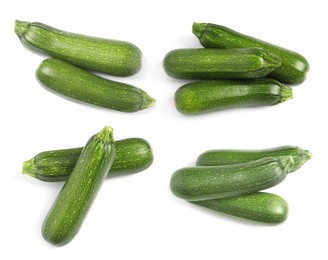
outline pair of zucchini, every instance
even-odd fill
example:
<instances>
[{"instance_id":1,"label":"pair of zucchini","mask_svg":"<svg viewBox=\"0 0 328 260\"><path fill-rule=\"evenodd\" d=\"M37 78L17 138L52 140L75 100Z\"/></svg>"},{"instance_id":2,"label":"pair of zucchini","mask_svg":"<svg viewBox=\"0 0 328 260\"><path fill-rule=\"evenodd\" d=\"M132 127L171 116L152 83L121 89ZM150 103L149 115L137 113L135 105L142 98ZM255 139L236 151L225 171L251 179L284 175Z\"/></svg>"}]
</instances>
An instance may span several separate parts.
<instances>
[{"instance_id":1,"label":"pair of zucchini","mask_svg":"<svg viewBox=\"0 0 328 260\"><path fill-rule=\"evenodd\" d=\"M60 247L70 242L78 232L95 198L97 193L106 177L109 176L128 174L139 172L145 170L152 164L153 158L152 150L149 144L146 140L139 138L131 138L113 142L112 129L109 127L105 127L101 132L91 137L84 148L79 148L49 151L40 153L30 160L23 163L23 173L44 181L52 182L59 181L66 181L44 222L42 229L42 236L49 242Z\"/></svg>"},{"instance_id":2,"label":"pair of zucchini","mask_svg":"<svg viewBox=\"0 0 328 260\"><path fill-rule=\"evenodd\" d=\"M305 58L299 54L272 44L239 33L218 25L199 23L194 23L192 31L199 39L204 48L196 49L180 49L169 52L164 58L163 65L167 74L172 77L182 79L197 79L206 80L183 85L175 94L175 103L178 111L187 114L198 114L238 107L277 105L293 97L292 89L282 83L299 84L303 82L309 69L309 65Z\"/></svg>"},{"instance_id":3,"label":"pair of zucchini","mask_svg":"<svg viewBox=\"0 0 328 260\"><path fill-rule=\"evenodd\" d=\"M100 77L84 69L91 70L118 76L129 76L138 72L141 68L142 55L140 49L134 45L128 42L98 38L62 31L41 23L31 23L20 21L16 21L15 26L15 31L21 42L26 48L53 57L43 61L37 70L36 75L39 80L43 85L60 94L76 100L94 105L125 112L135 112L150 107L154 104L155 100L144 91L134 86Z\"/></svg>"},{"instance_id":4,"label":"pair of zucchini","mask_svg":"<svg viewBox=\"0 0 328 260\"><path fill-rule=\"evenodd\" d=\"M190 167L179 169L172 175L170 183L171 190L173 194L194 204L199 205L220 212L255 221L267 223L278 223L282 222L287 218L288 210L288 205L286 201L280 197L274 194L259 192L264 189L272 187L283 181L289 172L292 172L298 169L308 160L312 157L311 152L292 146L286 146L272 149L262 150L214 150L208 151L200 155L197 160L196 167Z\"/></svg>"}]
</instances>

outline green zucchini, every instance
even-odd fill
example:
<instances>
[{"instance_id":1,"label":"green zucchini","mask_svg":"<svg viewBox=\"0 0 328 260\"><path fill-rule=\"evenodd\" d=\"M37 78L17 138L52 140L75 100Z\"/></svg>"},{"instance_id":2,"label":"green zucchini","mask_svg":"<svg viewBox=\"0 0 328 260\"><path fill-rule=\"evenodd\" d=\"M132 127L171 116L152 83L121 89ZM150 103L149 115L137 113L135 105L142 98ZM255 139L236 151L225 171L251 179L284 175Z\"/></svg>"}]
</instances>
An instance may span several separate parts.
<instances>
[{"instance_id":1,"label":"green zucchini","mask_svg":"<svg viewBox=\"0 0 328 260\"><path fill-rule=\"evenodd\" d=\"M81 146L80 148L76 148L41 152L31 159L23 163L23 173L40 180L49 182L66 181L74 168L83 148ZM116 141L115 142L115 147L116 153L114 161L107 175L108 177L136 173L146 169L153 163L153 155L151 146L146 140L139 138L130 138Z\"/></svg>"},{"instance_id":2,"label":"green zucchini","mask_svg":"<svg viewBox=\"0 0 328 260\"><path fill-rule=\"evenodd\" d=\"M182 168L176 171L172 176L170 182L170 187L173 194L180 198L191 201L215 199L253 193L260 190L272 187L283 181L286 176L294 164L292 156L282 156L280 157L269 157L243 164L220 166L202 166Z\"/></svg>"},{"instance_id":3,"label":"green zucchini","mask_svg":"<svg viewBox=\"0 0 328 260\"><path fill-rule=\"evenodd\" d=\"M60 246L64 245L71 241L78 232L102 184L105 179L114 159L115 153L115 149L113 142L112 129L106 126L101 132L91 137L83 149L74 169L67 181L65 183L57 198L44 221L42 229L42 234L45 240L55 245Z\"/></svg>"},{"instance_id":4,"label":"green zucchini","mask_svg":"<svg viewBox=\"0 0 328 260\"><path fill-rule=\"evenodd\" d=\"M191 203L198 205L211 210L215 212L223 213L241 218L258 222L273 224L277 224L285 221L288 215L288 203L284 199L277 195L269 193L261 192L257 192L257 193L232 197L226 198L217 199L200 201L192 201Z\"/></svg>"},{"instance_id":5,"label":"green zucchini","mask_svg":"<svg viewBox=\"0 0 328 260\"><path fill-rule=\"evenodd\" d=\"M305 162L312 158L312 154L309 150L304 150L296 146L283 146L269 149L259 150L236 150L230 149L226 150L222 149L212 150L207 151L198 156L196 163L197 166L206 166L225 165L245 163L256 160L266 157L287 156L292 156L293 158L294 164L290 171L291 172L295 171L301 167Z\"/></svg>"},{"instance_id":6,"label":"green zucchini","mask_svg":"<svg viewBox=\"0 0 328 260\"><path fill-rule=\"evenodd\" d=\"M142 55L140 50L134 45L130 43L122 41L105 39L92 37L68 32L62 31L41 23L31 23L17 20L15 23L15 32L20 39L21 43L27 48L33 51L48 55L51 57L60 59L83 68L118 76L129 76L135 74L141 69L142 61Z\"/></svg>"},{"instance_id":7,"label":"green zucchini","mask_svg":"<svg viewBox=\"0 0 328 260\"><path fill-rule=\"evenodd\" d=\"M179 49L169 52L165 57L163 63L164 69L169 76L180 79L223 79L260 78L265 76L281 65L280 58L277 56L272 54L261 48L224 49L210 49L203 48L199 49Z\"/></svg>"},{"instance_id":8,"label":"green zucchini","mask_svg":"<svg viewBox=\"0 0 328 260\"><path fill-rule=\"evenodd\" d=\"M175 104L178 111L185 114L201 114L221 110L240 107L261 106L269 106L278 104L292 98L292 89L282 84L275 80L266 78L261 79L245 80L222 80L202 81L189 83L184 85L177 90L175 94Z\"/></svg>"},{"instance_id":9,"label":"green zucchini","mask_svg":"<svg viewBox=\"0 0 328 260\"><path fill-rule=\"evenodd\" d=\"M258 47L263 48L270 52L270 53L278 55L281 59L281 66L275 69L269 76L278 80L283 83L292 84L299 84L304 81L309 70L309 63L303 56L297 53L278 46L240 33L223 26L209 23L194 23L192 29L193 33L199 38L200 42L204 47L215 48L229 48L227 49Z\"/></svg>"},{"instance_id":10,"label":"green zucchini","mask_svg":"<svg viewBox=\"0 0 328 260\"><path fill-rule=\"evenodd\" d=\"M36 76L43 85L52 90L64 96L80 101L94 105L111 109L124 112L135 112L150 107L154 104L155 100L144 91L131 85L106 79L93 74L87 71L73 65L57 59L50 58L43 61L36 71Z\"/></svg>"}]
</instances>

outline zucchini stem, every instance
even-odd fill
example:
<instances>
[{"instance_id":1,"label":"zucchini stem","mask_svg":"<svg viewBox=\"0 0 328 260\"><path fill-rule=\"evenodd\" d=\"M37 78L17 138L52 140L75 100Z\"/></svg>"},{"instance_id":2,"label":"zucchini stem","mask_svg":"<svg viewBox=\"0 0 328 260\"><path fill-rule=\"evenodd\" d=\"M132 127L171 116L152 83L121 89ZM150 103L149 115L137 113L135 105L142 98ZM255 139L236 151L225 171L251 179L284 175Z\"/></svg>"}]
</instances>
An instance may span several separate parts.
<instances>
[{"instance_id":1,"label":"zucchini stem","mask_svg":"<svg viewBox=\"0 0 328 260\"><path fill-rule=\"evenodd\" d=\"M16 19L15 24L14 30L18 37L21 38L21 37L25 32L27 29L29 25L29 23L27 22L17 20Z\"/></svg>"},{"instance_id":2,"label":"zucchini stem","mask_svg":"<svg viewBox=\"0 0 328 260\"><path fill-rule=\"evenodd\" d=\"M294 160L292 156L282 156L279 158L278 156L281 165L284 171L288 173L291 172L292 169L294 165Z\"/></svg>"},{"instance_id":3,"label":"zucchini stem","mask_svg":"<svg viewBox=\"0 0 328 260\"><path fill-rule=\"evenodd\" d=\"M302 157L307 160L311 159L313 156L313 154L308 150L303 150Z\"/></svg>"},{"instance_id":4,"label":"zucchini stem","mask_svg":"<svg viewBox=\"0 0 328 260\"><path fill-rule=\"evenodd\" d=\"M143 103L140 108L141 109L145 109L153 106L156 101L155 99L148 95L145 91L141 90L141 94L143 95L144 99Z\"/></svg>"},{"instance_id":5,"label":"zucchini stem","mask_svg":"<svg viewBox=\"0 0 328 260\"><path fill-rule=\"evenodd\" d=\"M291 88L286 86L282 84L281 83L280 96L281 94L280 103L281 103L288 100L293 98L293 93Z\"/></svg>"},{"instance_id":6,"label":"zucchini stem","mask_svg":"<svg viewBox=\"0 0 328 260\"><path fill-rule=\"evenodd\" d=\"M298 148L299 150L299 154L296 156L294 158L295 165L294 166L294 171L298 169L309 160L313 157L312 153L308 150L304 150L300 148Z\"/></svg>"},{"instance_id":7,"label":"zucchini stem","mask_svg":"<svg viewBox=\"0 0 328 260\"><path fill-rule=\"evenodd\" d=\"M35 158L33 158L29 160L24 162L23 164L22 173L25 174L29 175L34 178L36 178L37 171L37 167L35 163Z\"/></svg>"},{"instance_id":8,"label":"zucchini stem","mask_svg":"<svg viewBox=\"0 0 328 260\"><path fill-rule=\"evenodd\" d=\"M113 132L113 128L112 128L109 126L105 126L97 135L96 133L96 138L100 139L101 140L105 143L114 143Z\"/></svg>"},{"instance_id":9,"label":"zucchini stem","mask_svg":"<svg viewBox=\"0 0 328 260\"><path fill-rule=\"evenodd\" d=\"M202 35L206 29L207 23L198 23L194 22L192 26L192 32L199 38L201 38Z\"/></svg>"}]
</instances>

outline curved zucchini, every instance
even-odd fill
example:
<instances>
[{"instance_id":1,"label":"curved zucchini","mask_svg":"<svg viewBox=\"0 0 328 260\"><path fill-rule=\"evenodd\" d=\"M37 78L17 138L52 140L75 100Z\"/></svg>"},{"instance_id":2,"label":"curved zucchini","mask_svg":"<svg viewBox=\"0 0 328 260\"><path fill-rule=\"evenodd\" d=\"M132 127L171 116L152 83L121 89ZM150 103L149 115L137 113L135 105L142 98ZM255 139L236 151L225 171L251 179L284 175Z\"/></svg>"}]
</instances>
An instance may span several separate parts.
<instances>
[{"instance_id":1,"label":"curved zucchini","mask_svg":"<svg viewBox=\"0 0 328 260\"><path fill-rule=\"evenodd\" d=\"M15 23L15 31L20 40L25 47L31 50L57 58L73 64L83 68L118 76L129 76L135 74L141 69L142 59L141 51L134 45L130 43L122 41L105 39L92 37L68 32L62 31L41 23L31 23L17 20Z\"/></svg>"},{"instance_id":2,"label":"curved zucchini","mask_svg":"<svg viewBox=\"0 0 328 260\"><path fill-rule=\"evenodd\" d=\"M202 48L200 49L178 49L170 52L164 57L163 65L166 72L169 76L180 79L230 79L253 78L262 78L281 65L280 58L267 52L266 50L259 48L227 49L208 49Z\"/></svg>"},{"instance_id":3,"label":"curved zucchini","mask_svg":"<svg viewBox=\"0 0 328 260\"><path fill-rule=\"evenodd\" d=\"M171 190L177 197L191 201L215 199L252 193L264 189L274 186L283 181L287 174L294 165L292 156L273 157L269 157L243 164L222 166L204 166L190 167L179 169L172 175L170 183Z\"/></svg>"},{"instance_id":4,"label":"curved zucchini","mask_svg":"<svg viewBox=\"0 0 328 260\"><path fill-rule=\"evenodd\" d=\"M232 197L226 198L217 199L201 201L192 201L191 203L198 205L216 212L223 213L241 218L258 222L273 224L277 224L285 221L288 215L288 203L281 197L274 194L262 192L257 192L257 193Z\"/></svg>"},{"instance_id":5,"label":"curved zucchini","mask_svg":"<svg viewBox=\"0 0 328 260\"><path fill-rule=\"evenodd\" d=\"M23 173L27 174L40 180L50 182L65 181L72 172L81 153L83 148L81 146L80 148L76 148L41 152L31 159L23 163ZM146 169L153 163L153 155L151 146L146 140L139 138L130 138L116 141L115 142L115 147L116 153L114 161L107 175L107 177L136 173Z\"/></svg>"},{"instance_id":6,"label":"curved zucchini","mask_svg":"<svg viewBox=\"0 0 328 260\"><path fill-rule=\"evenodd\" d=\"M185 84L177 90L175 94L175 104L178 111L185 114L199 114L217 111L231 108L257 106L269 106L278 104L292 98L292 89L272 79L262 78L264 79L244 80L224 80L202 81Z\"/></svg>"},{"instance_id":7,"label":"curved zucchini","mask_svg":"<svg viewBox=\"0 0 328 260\"><path fill-rule=\"evenodd\" d=\"M301 149L301 148L294 146L284 146L275 148L260 150L235 150L231 149L226 150L222 149L212 150L207 151L198 156L196 163L197 166L204 166L227 165L245 163L267 157L288 156L292 156L293 158L294 164L290 171L291 172L295 171L301 167L305 162L312 158L312 154L310 151Z\"/></svg>"},{"instance_id":8,"label":"curved zucchini","mask_svg":"<svg viewBox=\"0 0 328 260\"><path fill-rule=\"evenodd\" d=\"M45 240L55 245L60 246L64 245L71 241L78 232L102 184L105 179L114 159L115 153L115 149L113 143L112 129L106 126L102 131L90 138L83 150L75 166L73 171L63 187L44 221L42 229L42 234Z\"/></svg>"},{"instance_id":9,"label":"curved zucchini","mask_svg":"<svg viewBox=\"0 0 328 260\"><path fill-rule=\"evenodd\" d=\"M154 104L155 100L144 91L131 85L102 78L78 67L57 59L50 58L43 61L37 70L36 75L40 82L45 86L56 92L73 99L94 105L124 112L135 112L150 107Z\"/></svg>"},{"instance_id":10,"label":"curved zucchini","mask_svg":"<svg viewBox=\"0 0 328 260\"><path fill-rule=\"evenodd\" d=\"M278 55L281 59L281 66L275 69L269 76L278 80L283 83L292 84L299 84L304 81L309 70L309 65L306 59L301 55L297 53L278 46L240 33L223 26L209 23L194 23L192 29L193 33L197 36L204 47L215 48L243 48L258 47L263 48L272 53Z\"/></svg>"}]
</instances>

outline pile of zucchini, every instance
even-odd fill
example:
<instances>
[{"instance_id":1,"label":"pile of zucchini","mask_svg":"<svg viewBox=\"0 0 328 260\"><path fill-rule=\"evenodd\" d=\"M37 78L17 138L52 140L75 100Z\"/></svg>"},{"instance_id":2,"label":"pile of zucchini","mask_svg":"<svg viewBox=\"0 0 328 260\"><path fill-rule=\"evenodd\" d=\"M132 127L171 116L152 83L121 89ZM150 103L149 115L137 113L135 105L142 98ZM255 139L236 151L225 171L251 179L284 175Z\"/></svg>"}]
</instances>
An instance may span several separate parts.
<instances>
[{"instance_id":1,"label":"pile of zucchini","mask_svg":"<svg viewBox=\"0 0 328 260\"><path fill-rule=\"evenodd\" d=\"M173 50L166 55L163 62L163 67L169 76L179 79L203 80L185 84L175 92L175 102L177 110L182 113L192 115L239 107L260 106L267 106L279 104L293 97L292 89L284 84L298 85L303 82L309 69L309 65L306 59L297 53L246 35L237 32L225 27L213 24L199 23L193 23L192 32L198 37L200 42L205 48L185 49Z\"/></svg>"},{"instance_id":2,"label":"pile of zucchini","mask_svg":"<svg viewBox=\"0 0 328 260\"><path fill-rule=\"evenodd\" d=\"M288 213L288 204L284 199L277 195L270 193L260 191L274 186L282 182L289 173L297 170L308 160L313 156L310 152L294 146L286 146L263 150L212 150L202 153L198 158L195 167L189 167L180 169L173 173L170 183L170 187L173 194L192 203L209 209L218 212L249 220L265 223L277 224L286 220Z\"/></svg>"},{"instance_id":3,"label":"pile of zucchini","mask_svg":"<svg viewBox=\"0 0 328 260\"><path fill-rule=\"evenodd\" d=\"M282 48L236 32L224 27L212 24L194 23L193 32L205 48L193 49L180 49L169 52L164 59L164 68L169 76L181 79L199 79L204 80L189 83L178 89L175 95L176 108L181 112L188 114L197 114L235 107L274 105L292 98L292 89L284 84L299 84L303 82L309 67L305 58L298 54ZM88 70L116 76L132 76L141 69L142 53L136 46L128 42L98 38L62 31L41 23L34 23L15 21L15 31L22 44L29 49L51 57L44 60L36 71L36 76L44 86L67 97L86 103L123 112L135 112L152 106L156 101L144 91L134 86L100 77ZM274 186L283 181L288 174L298 169L312 156L310 152L293 146L257 151L231 150L214 150L203 153L198 157L196 166L178 170L171 177L171 191L178 197L207 208L246 219L267 223L279 223L287 219L288 205L284 199L276 195L260 191ZM60 246L69 243L78 232L104 180L109 176L137 173L148 168L153 162L152 149L146 140L139 138L132 138L114 141L112 128L107 126L90 138L84 147L41 152L23 164L23 173L40 180L49 182L66 181L43 224L42 235L50 243Z\"/></svg>"},{"instance_id":4,"label":"pile of zucchini","mask_svg":"<svg viewBox=\"0 0 328 260\"><path fill-rule=\"evenodd\" d=\"M46 87L64 96L81 102L124 112L135 112L150 107L155 103L154 99L141 89L128 84L107 79L94 74L87 70L91 70L116 76L130 76L135 74L141 69L142 63L142 54L139 48L128 42L98 38L83 35L62 31L41 23L32 23L21 21L15 21L15 32L24 46L29 49L51 57L43 61L37 70L36 75L39 81Z\"/></svg>"},{"instance_id":5,"label":"pile of zucchini","mask_svg":"<svg viewBox=\"0 0 328 260\"><path fill-rule=\"evenodd\" d=\"M100 188L107 176L115 176L140 172L148 168L153 163L153 155L151 147L146 140L139 138L132 138L116 141L114 142L112 127L104 127L103 130L91 137L84 147L41 152L31 159L23 163L23 173L27 174L40 180L49 182L66 181L57 198L44 221L42 228L42 235L46 241L57 246L62 246L70 242L78 232Z\"/></svg>"}]
</instances>

